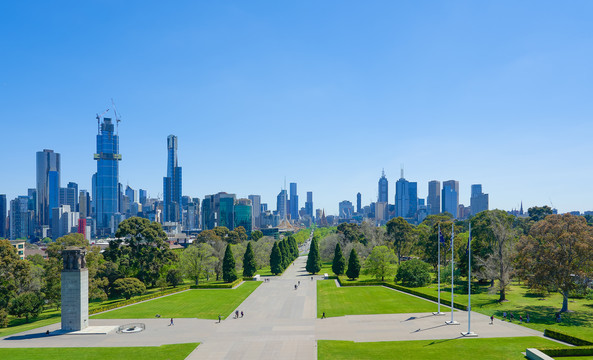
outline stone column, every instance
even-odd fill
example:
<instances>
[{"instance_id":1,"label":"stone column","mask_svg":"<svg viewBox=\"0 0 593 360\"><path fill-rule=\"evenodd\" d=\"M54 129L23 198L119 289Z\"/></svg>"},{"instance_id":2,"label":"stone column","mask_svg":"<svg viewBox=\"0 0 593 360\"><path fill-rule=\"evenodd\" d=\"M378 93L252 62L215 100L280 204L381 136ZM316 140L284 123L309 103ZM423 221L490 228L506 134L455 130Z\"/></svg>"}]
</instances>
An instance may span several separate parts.
<instances>
[{"instance_id":1,"label":"stone column","mask_svg":"<svg viewBox=\"0 0 593 360\"><path fill-rule=\"evenodd\" d=\"M63 269L61 275L61 326L62 330L71 331L78 331L88 327L88 270L86 266L85 256L86 250L83 248L68 248L62 251L63 261Z\"/></svg>"}]
</instances>

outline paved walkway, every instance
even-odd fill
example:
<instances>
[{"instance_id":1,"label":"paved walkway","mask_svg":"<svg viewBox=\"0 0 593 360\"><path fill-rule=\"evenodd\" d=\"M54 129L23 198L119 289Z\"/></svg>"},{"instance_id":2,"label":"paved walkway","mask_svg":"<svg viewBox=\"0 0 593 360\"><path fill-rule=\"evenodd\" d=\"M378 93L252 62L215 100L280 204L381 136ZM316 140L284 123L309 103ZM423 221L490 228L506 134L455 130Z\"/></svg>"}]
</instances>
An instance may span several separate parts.
<instances>
[{"instance_id":1,"label":"paved walkway","mask_svg":"<svg viewBox=\"0 0 593 360\"><path fill-rule=\"evenodd\" d=\"M317 359L316 341L322 339L332 340L371 341L438 339L461 338L460 332L467 331L467 312L455 311L455 320L459 321L461 325L444 325L445 320L450 320L450 312L442 317L426 313L346 316L316 320L316 281L322 278L316 275L313 281L304 269L306 260L304 256L296 260L281 277L273 277L270 282L263 282L237 309L246 315L238 320L230 317L220 323L213 320L187 319L175 319L175 326L169 326L169 319L138 319L134 320L90 319L90 326L119 325L138 322L146 324L146 330L133 334L83 335L71 335L45 336L45 330L59 330L60 324L51 325L0 339L0 347L70 347L157 346L164 344L195 342L202 343L187 359ZM472 331L477 332L481 338L494 337L542 336L542 333L518 325L496 320L494 325L489 325L489 317L472 312ZM297 291L293 286L301 281Z\"/></svg>"}]
</instances>

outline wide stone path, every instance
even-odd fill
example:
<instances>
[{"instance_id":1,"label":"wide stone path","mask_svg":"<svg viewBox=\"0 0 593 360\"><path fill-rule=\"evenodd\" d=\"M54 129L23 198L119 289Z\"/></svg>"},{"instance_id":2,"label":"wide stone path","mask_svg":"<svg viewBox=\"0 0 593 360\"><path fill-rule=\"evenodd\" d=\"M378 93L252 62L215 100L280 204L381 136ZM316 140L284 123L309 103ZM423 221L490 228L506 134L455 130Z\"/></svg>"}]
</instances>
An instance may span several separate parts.
<instances>
[{"instance_id":1,"label":"wide stone path","mask_svg":"<svg viewBox=\"0 0 593 360\"><path fill-rule=\"evenodd\" d=\"M117 325L138 322L146 324L146 330L137 334L72 335L46 336L45 331L57 331L61 325L55 324L0 339L0 347L79 347L154 346L177 343L200 342L199 346L187 359L317 359L316 340L346 340L363 342L372 341L440 339L461 338L460 332L467 331L467 312L456 311L454 317L461 325L453 326L444 325L444 321L450 319L450 314L443 316L434 316L428 313L410 314L365 315L347 316L323 319L316 319L316 282L322 278L318 275L312 280L305 270L306 257L299 257L280 277L274 277L259 286L237 309L245 314L243 318L235 319L231 316L219 323L213 320L189 319L175 319L175 326L169 326L169 319L138 319L134 320L90 319L90 326ZM478 333L481 338L492 337L543 336L540 332L496 319L494 325L489 325L489 317L472 311L472 330ZM298 289L293 288L300 281Z\"/></svg>"}]
</instances>

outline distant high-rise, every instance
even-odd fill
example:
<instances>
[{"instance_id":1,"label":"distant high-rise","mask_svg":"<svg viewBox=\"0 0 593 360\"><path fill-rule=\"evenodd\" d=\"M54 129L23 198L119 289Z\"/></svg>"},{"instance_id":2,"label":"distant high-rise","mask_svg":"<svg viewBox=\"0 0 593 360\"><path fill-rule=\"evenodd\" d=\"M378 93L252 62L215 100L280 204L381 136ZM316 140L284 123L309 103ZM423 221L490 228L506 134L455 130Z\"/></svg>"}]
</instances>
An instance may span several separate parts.
<instances>
[{"instance_id":1,"label":"distant high-rise","mask_svg":"<svg viewBox=\"0 0 593 360\"><path fill-rule=\"evenodd\" d=\"M288 198L287 191L284 189L278 194L277 199L277 212L280 217L281 221L282 220L287 218L287 202Z\"/></svg>"},{"instance_id":2,"label":"distant high-rise","mask_svg":"<svg viewBox=\"0 0 593 360\"><path fill-rule=\"evenodd\" d=\"M471 186L471 195L470 202L471 214L472 216L477 214L480 212L488 210L488 194L482 193L482 184L475 184Z\"/></svg>"},{"instance_id":3,"label":"distant high-rise","mask_svg":"<svg viewBox=\"0 0 593 360\"><path fill-rule=\"evenodd\" d=\"M441 210L441 185L440 181L433 180L428 183L428 192L427 205L430 215L440 214Z\"/></svg>"},{"instance_id":4,"label":"distant high-rise","mask_svg":"<svg viewBox=\"0 0 593 360\"><path fill-rule=\"evenodd\" d=\"M234 220L235 216L234 211L234 206L236 197L235 194L230 194L223 192L212 195L206 195L202 202L202 226L204 230L209 230L220 225L226 227L230 230L234 230Z\"/></svg>"},{"instance_id":5,"label":"distant high-rise","mask_svg":"<svg viewBox=\"0 0 593 360\"><path fill-rule=\"evenodd\" d=\"M342 219L351 219L354 211L354 208L352 202L345 200L339 203L339 217Z\"/></svg>"},{"instance_id":6,"label":"distant high-rise","mask_svg":"<svg viewBox=\"0 0 593 360\"><path fill-rule=\"evenodd\" d=\"M8 238L6 222L7 216L7 202L6 195L4 194L0 194L0 238Z\"/></svg>"},{"instance_id":7,"label":"distant high-rise","mask_svg":"<svg viewBox=\"0 0 593 360\"><path fill-rule=\"evenodd\" d=\"M29 196L19 196L10 202L10 240L25 239L29 237L31 216L32 212L28 210L28 206Z\"/></svg>"},{"instance_id":8,"label":"distant high-rise","mask_svg":"<svg viewBox=\"0 0 593 360\"><path fill-rule=\"evenodd\" d=\"M239 199L235 201L234 210L234 227L238 227L241 226L245 229L247 233L251 233L252 229L252 204L251 200L247 199Z\"/></svg>"},{"instance_id":9,"label":"distant high-rise","mask_svg":"<svg viewBox=\"0 0 593 360\"><path fill-rule=\"evenodd\" d=\"M80 218L85 218L90 216L91 215L90 210L90 196L87 190L80 190L79 195L79 208Z\"/></svg>"},{"instance_id":10,"label":"distant high-rise","mask_svg":"<svg viewBox=\"0 0 593 360\"><path fill-rule=\"evenodd\" d=\"M388 203L388 181L385 175L384 171L383 171L378 183L378 198L377 202L381 202Z\"/></svg>"},{"instance_id":11,"label":"distant high-rise","mask_svg":"<svg viewBox=\"0 0 593 360\"><path fill-rule=\"evenodd\" d=\"M147 197L147 191L142 189L139 189L138 192L139 196L139 200L140 204L144 205L146 203Z\"/></svg>"},{"instance_id":12,"label":"distant high-rise","mask_svg":"<svg viewBox=\"0 0 593 360\"><path fill-rule=\"evenodd\" d=\"M298 210L299 210L299 206L297 191L297 184L295 183L290 183L290 211L291 219L295 221L299 219Z\"/></svg>"},{"instance_id":13,"label":"distant high-rise","mask_svg":"<svg viewBox=\"0 0 593 360\"><path fill-rule=\"evenodd\" d=\"M60 188L59 195L59 205L69 205L72 212L73 211L77 211L78 203L78 186L76 183L70 182L66 188Z\"/></svg>"},{"instance_id":14,"label":"distant high-rise","mask_svg":"<svg viewBox=\"0 0 593 360\"><path fill-rule=\"evenodd\" d=\"M118 222L115 216L119 208L118 180L119 176L119 162L123 158L119 152L119 136L115 132L115 127L110 118L104 118L96 138L97 144L97 152L94 154L94 158L97 162L97 171L95 179L95 190L96 194L93 200L95 204L96 230L98 235L102 236L106 235L110 235L115 231L115 227Z\"/></svg>"},{"instance_id":15,"label":"distant high-rise","mask_svg":"<svg viewBox=\"0 0 593 360\"><path fill-rule=\"evenodd\" d=\"M72 209L72 211L79 211L78 192L78 184L73 182L69 182L67 185L68 190L69 189L73 189L74 201L74 206Z\"/></svg>"},{"instance_id":16,"label":"distant high-rise","mask_svg":"<svg viewBox=\"0 0 593 360\"><path fill-rule=\"evenodd\" d=\"M441 199L442 199L442 212L448 212L453 215L454 219L459 217L458 211L459 199L459 182L454 180L451 180L443 182L443 186Z\"/></svg>"},{"instance_id":17,"label":"distant high-rise","mask_svg":"<svg viewBox=\"0 0 593 360\"><path fill-rule=\"evenodd\" d=\"M59 206L60 172L60 154L56 153L52 150L45 149L36 153L36 177L37 199L36 213L37 219L37 223L40 228L51 226L51 209Z\"/></svg>"},{"instance_id":18,"label":"distant high-rise","mask_svg":"<svg viewBox=\"0 0 593 360\"><path fill-rule=\"evenodd\" d=\"M307 213L313 222L315 218L313 212L313 193L310 191L308 191L307 194L307 200L305 204L306 215Z\"/></svg>"},{"instance_id":19,"label":"distant high-rise","mask_svg":"<svg viewBox=\"0 0 593 360\"><path fill-rule=\"evenodd\" d=\"M357 204L356 211L359 215L362 211L361 202L361 194L359 191L357 194Z\"/></svg>"},{"instance_id":20,"label":"distant high-rise","mask_svg":"<svg viewBox=\"0 0 593 360\"><path fill-rule=\"evenodd\" d=\"M167 138L167 148L168 152L167 161L167 175L163 180L163 190L164 222L180 222L182 212L181 208L182 198L182 168L178 166L178 159L177 155L178 141L177 136L169 135Z\"/></svg>"},{"instance_id":21,"label":"distant high-rise","mask_svg":"<svg viewBox=\"0 0 593 360\"><path fill-rule=\"evenodd\" d=\"M405 179L403 175L403 169L402 171L401 177L396 183L395 210L395 217L411 218L415 218L418 206L417 189L417 182L410 182Z\"/></svg>"},{"instance_id":22,"label":"distant high-rise","mask_svg":"<svg viewBox=\"0 0 593 360\"><path fill-rule=\"evenodd\" d=\"M259 195L249 195L247 199L251 200L252 208L252 229L257 229L261 228L261 196Z\"/></svg>"}]
</instances>

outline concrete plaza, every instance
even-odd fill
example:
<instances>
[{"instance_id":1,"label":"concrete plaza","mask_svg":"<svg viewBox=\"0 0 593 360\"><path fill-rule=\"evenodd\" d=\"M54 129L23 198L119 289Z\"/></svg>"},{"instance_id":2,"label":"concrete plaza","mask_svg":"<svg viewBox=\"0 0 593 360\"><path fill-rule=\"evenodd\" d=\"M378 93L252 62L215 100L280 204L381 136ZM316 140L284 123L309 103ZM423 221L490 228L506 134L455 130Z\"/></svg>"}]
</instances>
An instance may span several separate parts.
<instances>
[{"instance_id":1,"label":"concrete plaza","mask_svg":"<svg viewBox=\"0 0 593 360\"><path fill-rule=\"evenodd\" d=\"M321 276L312 277L305 272L306 257L300 257L279 277L270 278L270 282L264 282L236 309L245 313L244 317L235 320L232 315L221 322L191 318L174 320L174 326L169 326L170 319L90 319L90 326L122 325L132 323L143 323L147 326L143 332L128 334L110 333L106 335L45 335L46 330L53 332L59 329L60 323L1 338L0 347L78 347L157 346L165 344L200 342L199 346L187 359L317 359L317 340L347 340L361 342L407 340L452 339L463 337L459 334L467 329L467 312L457 310L453 315L460 325L445 325L445 320L450 320L450 313L443 316L435 316L429 313L370 315L358 315L321 319L316 319L316 306L317 302L316 281L322 280ZM482 338L491 337L544 336L540 332L518 325L497 320L491 326L487 316L472 311L472 330ZM300 280L300 285L295 291L295 286Z\"/></svg>"}]
</instances>

